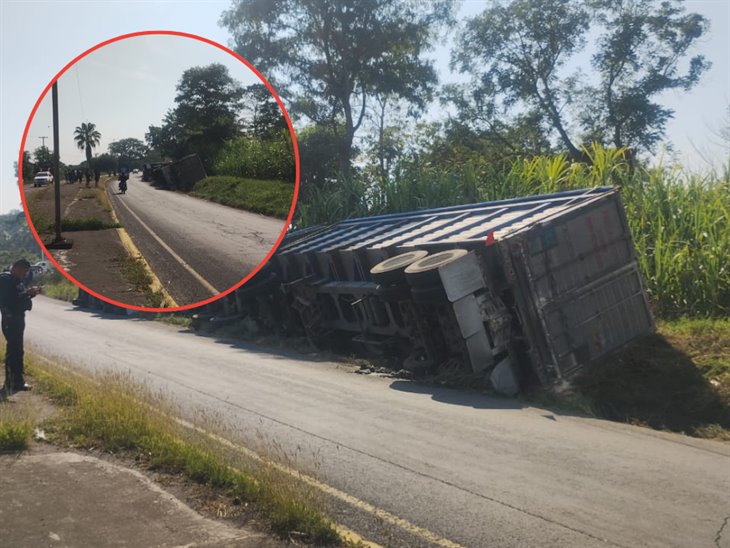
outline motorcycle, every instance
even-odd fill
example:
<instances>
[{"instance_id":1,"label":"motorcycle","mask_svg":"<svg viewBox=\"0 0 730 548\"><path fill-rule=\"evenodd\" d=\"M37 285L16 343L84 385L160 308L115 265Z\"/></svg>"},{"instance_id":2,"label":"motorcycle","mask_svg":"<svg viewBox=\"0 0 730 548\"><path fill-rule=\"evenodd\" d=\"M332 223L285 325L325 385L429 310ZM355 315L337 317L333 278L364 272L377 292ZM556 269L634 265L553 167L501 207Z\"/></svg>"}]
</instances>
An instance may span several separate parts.
<instances>
[{"instance_id":1,"label":"motorcycle","mask_svg":"<svg viewBox=\"0 0 730 548\"><path fill-rule=\"evenodd\" d=\"M119 184L118 185L120 194L126 194L127 188L127 177L126 175L122 175L119 180Z\"/></svg>"}]
</instances>

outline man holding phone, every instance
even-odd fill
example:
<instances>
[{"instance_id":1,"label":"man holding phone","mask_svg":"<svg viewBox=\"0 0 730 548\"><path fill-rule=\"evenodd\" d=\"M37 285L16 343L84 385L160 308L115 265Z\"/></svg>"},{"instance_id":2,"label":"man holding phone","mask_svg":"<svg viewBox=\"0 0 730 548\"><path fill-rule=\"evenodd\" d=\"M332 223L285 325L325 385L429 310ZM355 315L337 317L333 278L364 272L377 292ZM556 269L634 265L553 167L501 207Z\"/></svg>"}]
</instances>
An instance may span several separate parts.
<instances>
[{"instance_id":1,"label":"man holding phone","mask_svg":"<svg viewBox=\"0 0 730 548\"><path fill-rule=\"evenodd\" d=\"M25 313L33 308L31 299L41 292L41 288L37 287L26 288L24 282L31 271L31 264L25 259L20 259L13 264L9 272L0 272L0 307L2 331L7 343L5 358L5 390L8 395L15 392L31 390L31 386L25 383L24 376L24 353L23 342L25 323Z\"/></svg>"}]
</instances>

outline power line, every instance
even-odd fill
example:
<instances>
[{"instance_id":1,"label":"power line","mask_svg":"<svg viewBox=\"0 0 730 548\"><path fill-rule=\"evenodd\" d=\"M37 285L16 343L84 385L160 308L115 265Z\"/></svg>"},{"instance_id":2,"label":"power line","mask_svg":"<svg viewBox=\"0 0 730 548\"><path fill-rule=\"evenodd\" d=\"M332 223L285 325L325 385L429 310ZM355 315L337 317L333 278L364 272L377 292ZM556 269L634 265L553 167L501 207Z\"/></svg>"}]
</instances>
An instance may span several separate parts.
<instances>
[{"instance_id":1,"label":"power line","mask_svg":"<svg viewBox=\"0 0 730 548\"><path fill-rule=\"evenodd\" d=\"M87 119L86 118L83 106L82 95L79 76L78 69L78 63L74 65L74 66L77 84L79 101L83 121Z\"/></svg>"}]
</instances>

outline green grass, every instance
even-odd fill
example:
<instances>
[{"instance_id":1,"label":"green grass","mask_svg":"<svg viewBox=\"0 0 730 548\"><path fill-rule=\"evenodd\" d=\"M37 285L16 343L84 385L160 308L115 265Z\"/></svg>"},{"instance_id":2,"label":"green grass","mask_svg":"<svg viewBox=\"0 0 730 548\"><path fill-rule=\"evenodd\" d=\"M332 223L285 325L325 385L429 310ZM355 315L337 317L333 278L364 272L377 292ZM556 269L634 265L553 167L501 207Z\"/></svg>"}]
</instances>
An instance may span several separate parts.
<instances>
[{"instance_id":1,"label":"green grass","mask_svg":"<svg viewBox=\"0 0 730 548\"><path fill-rule=\"evenodd\" d=\"M684 319L660 322L657 333L595 363L577 378L565 389L541 389L530 398L537 403L608 419L683 433L693 436L730 440L730 319Z\"/></svg>"},{"instance_id":2,"label":"green grass","mask_svg":"<svg viewBox=\"0 0 730 548\"><path fill-rule=\"evenodd\" d=\"M0 452L4 452L21 451L27 448L34 432L35 422L32 418L30 410L26 406L17 404L10 405L3 403L0 399Z\"/></svg>"},{"instance_id":3,"label":"green grass","mask_svg":"<svg viewBox=\"0 0 730 548\"><path fill-rule=\"evenodd\" d=\"M123 277L128 282L137 290L145 293L145 305L154 308L163 307L165 300L164 296L161 292L152 290L153 281L145 266L143 260L139 258L134 258L123 254L118 259Z\"/></svg>"},{"instance_id":4,"label":"green grass","mask_svg":"<svg viewBox=\"0 0 730 548\"><path fill-rule=\"evenodd\" d=\"M61 228L62 232L84 231L92 231L119 228L123 226L119 223L106 221L93 217L85 217L81 218L71 217L67 217L61 219ZM42 215L33 215L32 217L34 226L39 233L49 233L55 231L55 221L52 220Z\"/></svg>"},{"instance_id":5,"label":"green grass","mask_svg":"<svg viewBox=\"0 0 730 548\"><path fill-rule=\"evenodd\" d=\"M71 231L80 231L99 230L121 228L122 226L120 223L103 221L104 220L92 217L79 218L69 217L61 220L61 229L66 232Z\"/></svg>"},{"instance_id":6,"label":"green grass","mask_svg":"<svg viewBox=\"0 0 730 548\"><path fill-rule=\"evenodd\" d=\"M51 364L31 357L27 368L42 392L61 407L61 414L45 426L52 441L66 445L128 454L151 469L184 476L192 481L212 487L231 498L256 504L268 521L272 531L283 538L287 538L294 532L316 545L338 544L340 539L332 524L322 513L320 496L310 487L292 476L283 473L270 461L252 460L170 419L178 414L176 406L163 395L154 393L124 375L112 374L92 378L59 370ZM217 419L203 416L201 422L206 431L214 430Z\"/></svg>"},{"instance_id":7,"label":"green grass","mask_svg":"<svg viewBox=\"0 0 730 548\"><path fill-rule=\"evenodd\" d=\"M292 204L294 188L294 184L279 181L250 179L228 176L212 176L197 182L191 190L190 194L229 206L282 219L286 219Z\"/></svg>"},{"instance_id":8,"label":"green grass","mask_svg":"<svg viewBox=\"0 0 730 548\"><path fill-rule=\"evenodd\" d=\"M192 318L189 316L172 313L159 313L154 316L154 320L171 325L181 327L190 327L192 323Z\"/></svg>"},{"instance_id":9,"label":"green grass","mask_svg":"<svg viewBox=\"0 0 730 548\"><path fill-rule=\"evenodd\" d=\"M242 137L228 141L218 153L213 172L217 175L221 175L255 179L271 179L294 182L295 168L294 154L290 136L287 130L283 132L275 138L267 140L259 139L248 136Z\"/></svg>"},{"instance_id":10,"label":"green grass","mask_svg":"<svg viewBox=\"0 0 730 548\"><path fill-rule=\"evenodd\" d=\"M78 296L78 287L58 272L54 272L46 275L39 281L43 288L43 294L49 297L63 301L70 302Z\"/></svg>"}]
</instances>

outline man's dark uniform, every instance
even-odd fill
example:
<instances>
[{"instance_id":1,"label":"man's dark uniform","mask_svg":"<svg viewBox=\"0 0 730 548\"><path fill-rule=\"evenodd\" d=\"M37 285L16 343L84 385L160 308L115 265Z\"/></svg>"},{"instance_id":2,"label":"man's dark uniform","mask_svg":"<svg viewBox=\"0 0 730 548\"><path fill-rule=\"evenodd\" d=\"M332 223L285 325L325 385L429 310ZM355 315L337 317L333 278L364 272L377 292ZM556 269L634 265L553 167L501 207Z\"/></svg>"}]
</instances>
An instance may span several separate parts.
<instances>
[{"instance_id":1,"label":"man's dark uniform","mask_svg":"<svg viewBox=\"0 0 730 548\"><path fill-rule=\"evenodd\" d=\"M23 340L25 324L25 312L31 310L32 302L23 283L19 281L8 272L2 272L0 276L0 309L2 316L2 332L6 339L7 345L5 360L5 390L14 391L22 390L25 383L23 375L23 361L24 355Z\"/></svg>"}]
</instances>

